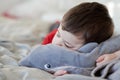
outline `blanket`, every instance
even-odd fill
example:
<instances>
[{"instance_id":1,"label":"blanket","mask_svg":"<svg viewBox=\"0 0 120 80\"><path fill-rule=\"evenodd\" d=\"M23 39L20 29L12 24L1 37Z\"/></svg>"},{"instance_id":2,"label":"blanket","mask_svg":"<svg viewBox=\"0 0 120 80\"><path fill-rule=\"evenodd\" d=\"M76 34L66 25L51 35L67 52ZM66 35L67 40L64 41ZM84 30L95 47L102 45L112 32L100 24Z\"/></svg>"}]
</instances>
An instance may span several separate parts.
<instances>
[{"instance_id":1,"label":"blanket","mask_svg":"<svg viewBox=\"0 0 120 80\"><path fill-rule=\"evenodd\" d=\"M101 65L96 67L91 73L91 76L96 77L104 78L110 80L120 80L120 57L117 58L109 62L107 62Z\"/></svg>"},{"instance_id":2,"label":"blanket","mask_svg":"<svg viewBox=\"0 0 120 80\"><path fill-rule=\"evenodd\" d=\"M34 68L22 67L21 68L18 64L18 62L21 58L25 57L30 50L31 47L30 46L26 44L22 44L11 41L5 40L0 40L0 80L50 80L54 78L54 76L42 70Z\"/></svg>"},{"instance_id":3,"label":"blanket","mask_svg":"<svg viewBox=\"0 0 120 80\"><path fill-rule=\"evenodd\" d=\"M108 79L104 79L97 77L93 77L81 75L73 74L69 74L61 76L60 76L52 80L106 80Z\"/></svg>"},{"instance_id":4,"label":"blanket","mask_svg":"<svg viewBox=\"0 0 120 80\"><path fill-rule=\"evenodd\" d=\"M94 47L91 49L88 48L90 48L92 48L88 46L93 45L92 43L87 44L81 48L80 49L79 51L74 51L60 47L59 46L50 44L48 45L42 46L44 45L39 46L30 52L29 55L20 61L19 65L24 66L32 67L37 68L54 73L56 70L63 69L67 70L69 73L74 74L80 74L90 76L90 74L94 67L95 67L96 59L100 56L107 53L111 53L116 51L120 49L120 44L119 39L120 41L120 36L116 36L106 41L101 43L102 44L96 45L94 44ZM86 50L88 49L88 51Z\"/></svg>"},{"instance_id":5,"label":"blanket","mask_svg":"<svg viewBox=\"0 0 120 80\"><path fill-rule=\"evenodd\" d=\"M13 42L12 43L7 41L7 44L6 41L1 41L0 48L0 80L34 80L32 79L39 80L106 80L107 78L113 80L120 80L116 78L119 78L119 67L117 65L119 65L119 59L117 62L117 58L113 65L115 64L116 66L114 66L114 72L112 72L111 76L110 73L108 73L107 74L108 78L107 76L106 79L102 79L105 77L100 77L105 74L106 74L105 72L104 74L97 76L99 75L96 75L98 72L98 70L103 73L104 72L106 71L106 72L108 71L109 72L106 67L106 70L104 71L105 67L105 66L103 67L99 70L97 66L94 70L93 68L92 74L93 73L92 77L88 76L90 77L86 76L73 74L64 75L59 77L56 77L42 70L34 68L24 67L18 66L18 62L19 60L27 55L27 52L29 52L29 47L28 47L25 45L21 44L21 46L19 43L19 45ZM108 53L107 49L111 49L111 52L115 52L114 51L119 49L119 36L115 37L109 40L104 43L104 42L100 44L101 45L96 45L96 47L94 45L93 49L91 49L92 51L97 49L94 48L97 48L98 48L98 50L98 52L102 52L107 51ZM91 69L91 67L89 68L83 68L85 67L81 68L84 70L88 69L88 71ZM76 67L75 69L79 71L80 70L79 68L81 67ZM101 46L105 45L104 46L104 48L99 48L97 47ZM109 46L109 48L106 48L105 46ZM114 76L115 73L118 77ZM90 54L86 52L86 55ZM9 46L4 46L6 45L11 45ZM112 47L114 46L114 49L111 48ZM111 69L112 66L111 67L107 67L109 68ZM48 68L51 69L55 69L53 68ZM107 45L106 44L106 42L108 42ZM86 48L88 47L84 48L84 49L88 49ZM74 67L76 66L72 66L72 68ZM87 72L87 71L83 71L83 72ZM117 42L114 43L114 41L115 41ZM110 40L113 40L113 43L112 41ZM68 68L71 69L71 67ZM106 66L108 65L107 63ZM110 64L112 65L112 63ZM111 45L108 45L109 44ZM97 73L96 72L97 70Z\"/></svg>"}]
</instances>

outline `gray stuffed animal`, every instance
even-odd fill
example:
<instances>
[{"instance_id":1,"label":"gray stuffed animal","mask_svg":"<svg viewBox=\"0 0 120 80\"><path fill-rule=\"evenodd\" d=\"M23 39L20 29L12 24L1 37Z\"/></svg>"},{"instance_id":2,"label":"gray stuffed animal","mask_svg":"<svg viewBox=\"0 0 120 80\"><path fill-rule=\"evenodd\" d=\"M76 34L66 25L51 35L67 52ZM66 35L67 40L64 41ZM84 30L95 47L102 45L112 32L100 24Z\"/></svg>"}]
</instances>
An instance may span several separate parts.
<instances>
[{"instance_id":1,"label":"gray stuffed animal","mask_svg":"<svg viewBox=\"0 0 120 80\"><path fill-rule=\"evenodd\" d=\"M111 53L115 51L120 49L120 36L115 36L117 37L114 37L98 45L99 44L92 42L94 43L89 43L80 48L79 51L73 51L62 47L58 47L60 46L50 44L46 45L41 45L36 48L29 53L29 55L20 61L19 65L22 66L32 67L42 69L53 73L57 70L62 69L66 70L70 73L73 74L77 74L90 75L90 73L93 69L95 66L96 60L99 56L104 54L107 53Z\"/></svg>"}]
</instances>

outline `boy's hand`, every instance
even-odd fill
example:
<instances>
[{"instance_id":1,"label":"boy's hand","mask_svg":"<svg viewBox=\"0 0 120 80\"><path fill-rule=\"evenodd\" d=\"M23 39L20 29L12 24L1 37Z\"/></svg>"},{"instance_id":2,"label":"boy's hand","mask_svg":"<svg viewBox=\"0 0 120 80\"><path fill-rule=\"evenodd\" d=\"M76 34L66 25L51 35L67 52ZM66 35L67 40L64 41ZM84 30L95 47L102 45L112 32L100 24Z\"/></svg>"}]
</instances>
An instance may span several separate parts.
<instances>
[{"instance_id":1,"label":"boy's hand","mask_svg":"<svg viewBox=\"0 0 120 80\"><path fill-rule=\"evenodd\" d=\"M118 55L111 53L113 54L105 54L101 56L96 60L97 64L96 63L97 66L109 61L110 61L116 58L117 56Z\"/></svg>"},{"instance_id":2,"label":"boy's hand","mask_svg":"<svg viewBox=\"0 0 120 80\"><path fill-rule=\"evenodd\" d=\"M65 74L67 74L69 73L65 70L59 70L55 72L54 75L57 76L61 76Z\"/></svg>"}]
</instances>

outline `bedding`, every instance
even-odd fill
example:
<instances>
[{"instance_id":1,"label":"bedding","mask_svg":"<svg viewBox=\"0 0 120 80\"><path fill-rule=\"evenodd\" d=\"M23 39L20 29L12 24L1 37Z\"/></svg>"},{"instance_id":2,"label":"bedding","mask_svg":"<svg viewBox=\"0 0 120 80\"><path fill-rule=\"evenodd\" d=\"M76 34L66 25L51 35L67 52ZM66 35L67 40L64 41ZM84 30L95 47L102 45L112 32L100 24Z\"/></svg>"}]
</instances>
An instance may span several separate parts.
<instances>
[{"instance_id":1,"label":"bedding","mask_svg":"<svg viewBox=\"0 0 120 80\"><path fill-rule=\"evenodd\" d=\"M0 80L49 80L54 78L54 76L42 70L33 68L21 67L18 65L19 60L23 58L28 55L29 50L30 52L31 47L29 45L23 44L13 42L6 40L8 41L0 41Z\"/></svg>"},{"instance_id":2,"label":"bedding","mask_svg":"<svg viewBox=\"0 0 120 80\"><path fill-rule=\"evenodd\" d=\"M52 80L106 80L108 79L104 79L97 77L93 77L81 75L72 74L68 74L66 75L60 76Z\"/></svg>"},{"instance_id":3,"label":"bedding","mask_svg":"<svg viewBox=\"0 0 120 80\"><path fill-rule=\"evenodd\" d=\"M95 77L105 78L109 80L120 80L120 75L119 77L120 73L120 57L117 58L109 62L107 62L103 64L96 67L91 73L92 76Z\"/></svg>"},{"instance_id":4,"label":"bedding","mask_svg":"<svg viewBox=\"0 0 120 80\"><path fill-rule=\"evenodd\" d=\"M96 67L91 71L93 72L89 74L93 76L92 77L83 75L71 74L64 75L59 77L56 77L45 71L40 69L28 67L23 67L18 65L18 62L22 59L26 57L30 51L31 48L23 44L19 44L14 42L11 43L11 40L10 42L8 41L1 41L2 45L0 45L1 46L0 49L0 80L34 80L32 79L37 80L84 80L82 79L89 80L107 80L106 79L102 79L106 77L101 77L101 74L100 76L96 76L96 71L98 71L100 69L100 72L104 72L102 71L107 68L101 66L103 66L102 64L98 69L98 67ZM96 54L98 54L99 52L100 55L104 53L114 52L115 51L120 49L120 45L118 44L120 44L119 39L120 41L120 36L115 36L117 37L114 37L104 42L99 45L97 45L91 49L93 53L95 51L97 51L97 53L93 55L92 54L92 58L96 56ZM111 75L109 77L111 76L112 77L107 79L108 80L118 80L119 76L115 76L117 78L114 78L114 73L115 74L119 75L119 68L117 68L117 65L119 65L119 60L115 60L115 61L110 64L114 65L115 72L114 70ZM5 47L6 43L5 42L10 43L8 44L13 46ZM106 66L111 66L108 64L108 63L104 65ZM87 49L88 49L88 51L90 50L87 47L83 49ZM8 48L10 47L16 47L14 48ZM90 54L86 52L86 55ZM52 68L50 68L54 70L56 69ZM77 70L79 71L79 67ZM81 52L82 50L84 51L82 48ZM71 69L71 67L68 68ZM101 67L101 70L100 68Z\"/></svg>"}]
</instances>

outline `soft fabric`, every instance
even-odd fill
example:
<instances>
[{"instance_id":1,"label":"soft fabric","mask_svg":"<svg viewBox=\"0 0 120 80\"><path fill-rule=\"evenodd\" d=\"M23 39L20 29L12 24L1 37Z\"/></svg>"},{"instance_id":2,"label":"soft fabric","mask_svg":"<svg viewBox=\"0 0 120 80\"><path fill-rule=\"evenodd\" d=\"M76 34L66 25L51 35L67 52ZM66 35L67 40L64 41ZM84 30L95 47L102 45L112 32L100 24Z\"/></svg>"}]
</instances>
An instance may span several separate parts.
<instances>
[{"instance_id":1,"label":"soft fabric","mask_svg":"<svg viewBox=\"0 0 120 80\"><path fill-rule=\"evenodd\" d=\"M22 67L16 66L12 66L8 65L10 66L4 66L4 67L0 69L0 80L51 80L55 77L54 76L42 70L33 68Z\"/></svg>"},{"instance_id":2,"label":"soft fabric","mask_svg":"<svg viewBox=\"0 0 120 80\"><path fill-rule=\"evenodd\" d=\"M109 62L107 62L101 65L96 67L91 73L91 76L96 77L105 78L109 80L120 80L120 57L117 58Z\"/></svg>"},{"instance_id":3,"label":"soft fabric","mask_svg":"<svg viewBox=\"0 0 120 80\"><path fill-rule=\"evenodd\" d=\"M89 67L87 66L92 67L94 65L91 59L88 63L88 60L86 60L90 58L88 54L87 56L87 53L91 53L88 51L92 51L95 47L97 47L98 44L96 43L90 43L88 44L87 44L80 49L79 48L79 52L77 51L70 50L59 46L50 44L46 45L41 45L36 48L32 51L31 52L26 58L20 61L20 65L25 66L38 68L49 71L52 72L50 71L55 71L59 69L65 69L71 73L81 73L81 70L83 73L83 69L86 73L87 70L82 68L82 67L87 68ZM83 51L87 52L86 55L84 54L86 53L80 53L81 51L83 52ZM79 67L81 67L80 71L79 69L78 71ZM86 62L86 64L83 63ZM91 70L90 68L89 70ZM88 47L90 48L87 48Z\"/></svg>"},{"instance_id":4,"label":"soft fabric","mask_svg":"<svg viewBox=\"0 0 120 80\"><path fill-rule=\"evenodd\" d=\"M104 79L96 77L92 77L80 75L70 74L66 74L68 75L59 76L53 80L106 80L108 79Z\"/></svg>"},{"instance_id":5,"label":"soft fabric","mask_svg":"<svg viewBox=\"0 0 120 80\"><path fill-rule=\"evenodd\" d=\"M95 66L96 60L99 56L104 54L107 53L111 53L120 49L120 44L119 39L120 41L120 36L115 36L117 37L114 37L104 42L99 45L97 45L93 43L91 43L87 44L80 49L79 49L78 53L77 51L73 51L65 48L60 47L56 45L48 44L50 45L42 46L42 45L38 47L31 51L31 53L25 58L20 61L19 65L24 66L32 67L42 69L44 70L53 72L59 69L64 69L71 73L76 74L90 75L90 74L92 70ZM89 46L94 45L93 48L92 48ZM90 48L92 49L90 50L89 50ZM88 51L87 50L88 48Z\"/></svg>"},{"instance_id":6,"label":"soft fabric","mask_svg":"<svg viewBox=\"0 0 120 80\"><path fill-rule=\"evenodd\" d=\"M22 67L18 66L18 61L25 56L26 56L30 49L27 45L26 47L26 44L14 43L16 42L8 41L8 40L6 41L0 40L0 80L51 80L55 77L54 76L42 70L34 68Z\"/></svg>"}]
</instances>

